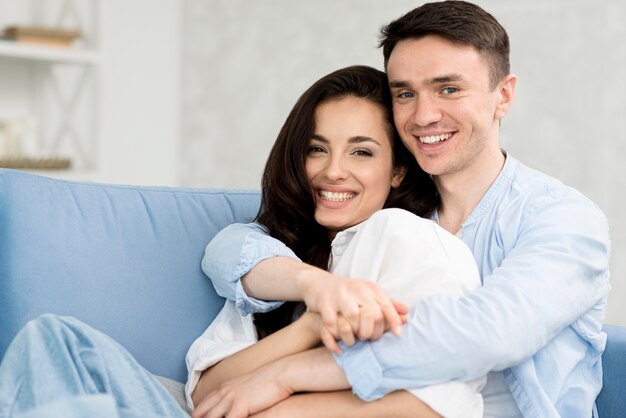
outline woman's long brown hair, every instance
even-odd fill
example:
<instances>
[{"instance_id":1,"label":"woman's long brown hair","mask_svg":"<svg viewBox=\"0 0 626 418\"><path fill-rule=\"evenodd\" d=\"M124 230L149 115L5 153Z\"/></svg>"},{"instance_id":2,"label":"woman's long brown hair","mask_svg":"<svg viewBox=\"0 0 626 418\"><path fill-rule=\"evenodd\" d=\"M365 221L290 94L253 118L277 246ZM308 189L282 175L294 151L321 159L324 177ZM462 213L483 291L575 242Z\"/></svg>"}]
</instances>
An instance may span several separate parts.
<instances>
[{"instance_id":1,"label":"woman's long brown hair","mask_svg":"<svg viewBox=\"0 0 626 418\"><path fill-rule=\"evenodd\" d=\"M393 147L394 168L405 168L406 173L400 186L390 192L384 207L396 207L408 210L420 216L429 216L438 205L439 199L431 178L417 164L415 160L402 143L393 124L390 94L385 73L367 66L351 66L334 72L320 79L304 92L291 111L278 135L267 161L263 175L261 205L256 221L264 226L271 236L283 242L304 262L328 270L330 257L331 243L328 230L315 221L315 199L304 167L310 140L315 132L314 112L320 103L343 98L350 96L369 100L384 110L386 129ZM260 339L288 325L305 311L303 302L287 302L279 308L269 312L255 314L255 325Z\"/></svg>"}]
</instances>

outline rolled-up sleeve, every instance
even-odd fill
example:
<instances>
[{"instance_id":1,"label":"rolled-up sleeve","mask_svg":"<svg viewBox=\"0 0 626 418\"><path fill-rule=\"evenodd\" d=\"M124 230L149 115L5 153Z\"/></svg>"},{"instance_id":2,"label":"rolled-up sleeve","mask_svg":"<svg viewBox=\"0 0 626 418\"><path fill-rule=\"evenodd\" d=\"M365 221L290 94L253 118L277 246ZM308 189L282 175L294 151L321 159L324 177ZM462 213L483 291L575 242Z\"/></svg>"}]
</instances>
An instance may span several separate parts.
<instances>
[{"instance_id":1,"label":"rolled-up sleeve","mask_svg":"<svg viewBox=\"0 0 626 418\"><path fill-rule=\"evenodd\" d=\"M283 256L299 260L295 253L280 241L268 235L265 229L259 223L249 223L247 224L231 224L217 234L207 245L202 262L202 270L211 280L216 291L219 295L235 302L237 309L242 315L246 315L257 312L264 312L274 309L283 303L276 301L264 301L248 296L242 286L241 278L263 260L278 256Z\"/></svg>"},{"instance_id":2,"label":"rolled-up sleeve","mask_svg":"<svg viewBox=\"0 0 626 418\"><path fill-rule=\"evenodd\" d=\"M345 372L353 392L360 398L367 401L372 401L383 397L387 392L382 388L383 384L383 367L373 353L371 343L364 341L359 341L349 349L345 344L339 343L343 354L339 355L333 354L337 363ZM407 384L402 388L411 386Z\"/></svg>"}]
</instances>

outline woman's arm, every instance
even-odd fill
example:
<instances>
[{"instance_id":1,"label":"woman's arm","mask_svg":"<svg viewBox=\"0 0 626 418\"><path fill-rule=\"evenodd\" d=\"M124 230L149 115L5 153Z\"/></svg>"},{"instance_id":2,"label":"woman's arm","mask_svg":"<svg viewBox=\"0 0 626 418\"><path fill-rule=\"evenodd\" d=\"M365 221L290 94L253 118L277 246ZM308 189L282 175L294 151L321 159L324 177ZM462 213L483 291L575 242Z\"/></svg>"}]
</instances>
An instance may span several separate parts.
<instances>
[{"instance_id":1,"label":"woman's arm","mask_svg":"<svg viewBox=\"0 0 626 418\"><path fill-rule=\"evenodd\" d=\"M404 391L398 391L391 393L380 399L372 402L365 402L349 391L298 394L290 397L268 409L258 414L253 415L252 418L290 418L294 417L303 418L440 418L441 416L434 411L426 404L408 392Z\"/></svg>"},{"instance_id":2,"label":"woman's arm","mask_svg":"<svg viewBox=\"0 0 626 418\"><path fill-rule=\"evenodd\" d=\"M303 300L310 310L321 313L327 327L333 336L339 337L337 330L338 313L350 321L358 338L378 339L384 329L390 329L396 334L400 332L401 316L407 309L389 298L376 285L335 275L323 270L300 262L296 255L281 242L269 236L259 224L231 224L216 235L207 246L201 268L211 279L218 294L232 301L238 300L238 308L243 315L275 308L277 303L260 301ZM399 305L402 312L396 310Z\"/></svg>"},{"instance_id":3,"label":"woman's arm","mask_svg":"<svg viewBox=\"0 0 626 418\"><path fill-rule=\"evenodd\" d=\"M347 391L349 384L342 371L338 368L329 351L322 347L309 350L280 359L224 384L217 390L206 396L193 412L192 417L197 418L246 417L263 412L259 417L294 417L362 417L400 416L425 417L438 417L424 402L407 392L394 392L391 397L369 402L362 401ZM303 392L314 392L306 394L291 395Z\"/></svg>"},{"instance_id":4,"label":"woman's arm","mask_svg":"<svg viewBox=\"0 0 626 418\"><path fill-rule=\"evenodd\" d=\"M195 406L199 403L207 394L216 389L223 383L284 357L307 350L320 344L320 316L315 313L307 312L295 322L265 338L245 349L225 358L203 372L192 396Z\"/></svg>"}]
</instances>

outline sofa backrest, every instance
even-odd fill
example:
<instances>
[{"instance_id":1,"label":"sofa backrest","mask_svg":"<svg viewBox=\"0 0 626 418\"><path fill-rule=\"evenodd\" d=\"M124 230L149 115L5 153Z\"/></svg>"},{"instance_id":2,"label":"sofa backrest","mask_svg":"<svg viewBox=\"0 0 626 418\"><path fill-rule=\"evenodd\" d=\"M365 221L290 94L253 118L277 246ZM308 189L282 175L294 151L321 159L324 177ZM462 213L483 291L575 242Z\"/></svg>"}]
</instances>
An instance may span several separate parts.
<instances>
[{"instance_id":1,"label":"sofa backrest","mask_svg":"<svg viewBox=\"0 0 626 418\"><path fill-rule=\"evenodd\" d=\"M221 308L223 302L199 267L205 245L221 229L232 222L247 222L253 219L258 209L260 194L256 191L167 188L110 185L61 181L12 170L0 170L0 359L15 334L27 321L47 312L74 316L115 338L145 367L153 373L184 382L187 378L184 357L191 343L201 334ZM601 418L626 417L626 328L608 325L604 327L608 335L607 348L603 358L604 386L597 403Z\"/></svg>"},{"instance_id":2,"label":"sofa backrest","mask_svg":"<svg viewBox=\"0 0 626 418\"><path fill-rule=\"evenodd\" d=\"M47 312L74 316L113 337L151 372L180 381L186 381L185 355L190 345L205 329L224 304L199 266L205 246L218 231L230 223L252 221L258 209L260 196L258 191L217 190L126 186L62 181L17 171L0 169L0 359L16 333L27 321Z\"/></svg>"}]
</instances>

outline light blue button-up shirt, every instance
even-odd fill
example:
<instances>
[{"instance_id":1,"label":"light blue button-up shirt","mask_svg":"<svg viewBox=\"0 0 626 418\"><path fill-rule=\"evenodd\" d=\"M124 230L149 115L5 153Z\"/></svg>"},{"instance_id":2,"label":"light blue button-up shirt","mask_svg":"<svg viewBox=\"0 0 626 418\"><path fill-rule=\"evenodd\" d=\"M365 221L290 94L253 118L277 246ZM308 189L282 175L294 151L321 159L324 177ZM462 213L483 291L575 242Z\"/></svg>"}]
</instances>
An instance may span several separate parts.
<instances>
[{"instance_id":1,"label":"light blue button-up shirt","mask_svg":"<svg viewBox=\"0 0 626 418\"><path fill-rule=\"evenodd\" d=\"M436 294L413 307L409 321L400 337L387 334L377 341L360 342L344 351L336 360L348 377L354 392L364 400L374 400L396 389L431 385L452 380L471 380L492 371L503 370L506 381L524 417L548 418L552 417L589 418L602 384L601 355L605 347L606 336L601 330L605 314L609 282L610 241L607 220L599 208L577 191L548 176L527 167L508 155L504 167L494 183L462 226L462 238L471 249L477 262L483 283L481 288L460 299ZM278 302L266 302L247 297L239 279L261 260L275 256L297 257L281 243L267 236L261 226L236 224L219 233L208 246L202 268L212 280L219 294L235 301L243 314L275 308Z\"/></svg>"}]
</instances>

